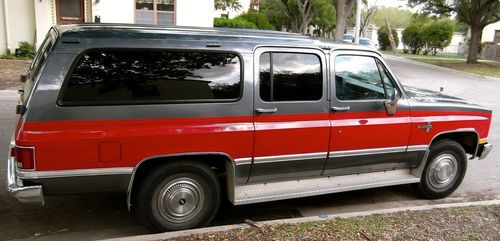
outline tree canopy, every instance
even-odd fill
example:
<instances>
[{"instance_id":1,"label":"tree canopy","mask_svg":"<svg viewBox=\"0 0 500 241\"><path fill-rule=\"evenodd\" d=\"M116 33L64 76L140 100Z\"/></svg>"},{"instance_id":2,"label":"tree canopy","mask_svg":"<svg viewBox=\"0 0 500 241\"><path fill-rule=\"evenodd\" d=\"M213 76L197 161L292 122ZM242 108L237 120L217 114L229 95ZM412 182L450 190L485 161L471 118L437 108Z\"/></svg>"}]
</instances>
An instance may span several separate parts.
<instances>
[{"instance_id":1,"label":"tree canopy","mask_svg":"<svg viewBox=\"0 0 500 241\"><path fill-rule=\"evenodd\" d=\"M214 6L216 10L224 10L222 11L231 10L229 9L238 10L242 8L241 4L239 0L214 0Z\"/></svg>"},{"instance_id":2,"label":"tree canopy","mask_svg":"<svg viewBox=\"0 0 500 241\"><path fill-rule=\"evenodd\" d=\"M423 7L422 12L441 16L450 16L455 14L458 21L468 24L471 31L471 36L469 46L469 51L467 59L467 63L477 63L478 53L481 35L482 31L486 25L500 21L500 0L456 0L452 1L440 0L409 0L409 5L413 7L418 5Z\"/></svg>"},{"instance_id":3,"label":"tree canopy","mask_svg":"<svg viewBox=\"0 0 500 241\"><path fill-rule=\"evenodd\" d=\"M278 26L285 26L293 32L301 33L305 33L307 27L311 24L314 19L319 17L323 13L332 12L330 0L263 0L261 3L261 10L268 18L273 25Z\"/></svg>"}]
</instances>

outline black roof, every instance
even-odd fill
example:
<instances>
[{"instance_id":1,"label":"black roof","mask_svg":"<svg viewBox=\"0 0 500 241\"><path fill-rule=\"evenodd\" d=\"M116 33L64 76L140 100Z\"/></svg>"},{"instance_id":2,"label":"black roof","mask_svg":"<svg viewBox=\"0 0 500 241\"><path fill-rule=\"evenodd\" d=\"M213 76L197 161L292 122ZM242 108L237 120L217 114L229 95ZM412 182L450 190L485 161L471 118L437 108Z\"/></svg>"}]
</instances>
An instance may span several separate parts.
<instances>
[{"instance_id":1,"label":"black roof","mask_svg":"<svg viewBox=\"0 0 500 241\"><path fill-rule=\"evenodd\" d=\"M219 42L243 42L250 45L257 45L261 44L285 46L311 46L330 49L360 49L374 51L363 46L353 44L335 40L317 38L294 33L275 31L227 28L186 27L130 24L104 24L87 23L83 24L60 25L55 27L61 37L76 38L149 38L162 39L201 40Z\"/></svg>"}]
</instances>

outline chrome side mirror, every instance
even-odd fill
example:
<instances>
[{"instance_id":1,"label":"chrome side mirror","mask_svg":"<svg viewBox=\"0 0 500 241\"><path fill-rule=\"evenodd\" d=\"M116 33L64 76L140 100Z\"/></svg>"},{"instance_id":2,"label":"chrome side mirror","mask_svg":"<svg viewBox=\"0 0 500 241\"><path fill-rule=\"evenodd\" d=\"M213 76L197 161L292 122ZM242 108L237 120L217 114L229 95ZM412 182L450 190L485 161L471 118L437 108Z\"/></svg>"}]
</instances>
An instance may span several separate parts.
<instances>
[{"instance_id":1,"label":"chrome side mirror","mask_svg":"<svg viewBox=\"0 0 500 241\"><path fill-rule=\"evenodd\" d=\"M400 93L395 93L391 98L391 100L389 101L385 101L384 104L388 115L393 115L396 113L397 107L397 103L400 99L402 97L398 94Z\"/></svg>"}]
</instances>

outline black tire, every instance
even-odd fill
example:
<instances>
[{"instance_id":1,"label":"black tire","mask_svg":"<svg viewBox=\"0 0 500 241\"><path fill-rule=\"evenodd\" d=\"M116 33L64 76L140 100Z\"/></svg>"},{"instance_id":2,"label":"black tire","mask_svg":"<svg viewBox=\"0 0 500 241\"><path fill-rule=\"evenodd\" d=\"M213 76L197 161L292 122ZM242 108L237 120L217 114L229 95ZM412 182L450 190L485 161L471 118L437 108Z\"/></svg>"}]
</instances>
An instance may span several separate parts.
<instances>
[{"instance_id":1,"label":"black tire","mask_svg":"<svg viewBox=\"0 0 500 241\"><path fill-rule=\"evenodd\" d=\"M140 184L136 193L135 200L136 208L134 209L138 219L146 225L151 230L157 232L172 231L202 227L210 223L217 212L220 202L220 186L217 177L207 164L191 161L176 161L159 167L148 174L146 178ZM181 212L188 210L185 215Z\"/></svg>"},{"instance_id":2,"label":"black tire","mask_svg":"<svg viewBox=\"0 0 500 241\"><path fill-rule=\"evenodd\" d=\"M420 183L414 185L415 190L423 197L430 199L438 199L446 197L453 193L460 185L465 175L467 167L467 159L465 149L458 143L449 139L445 139L437 142L431 146L424 170L423 171ZM456 172L450 171L449 167L456 164ZM442 165L441 167L439 164L445 165L449 172L443 172L438 170L444 170ZM455 173L455 176L448 175L448 173ZM437 173L446 173L441 176ZM456 163L452 165L449 163Z\"/></svg>"}]
</instances>

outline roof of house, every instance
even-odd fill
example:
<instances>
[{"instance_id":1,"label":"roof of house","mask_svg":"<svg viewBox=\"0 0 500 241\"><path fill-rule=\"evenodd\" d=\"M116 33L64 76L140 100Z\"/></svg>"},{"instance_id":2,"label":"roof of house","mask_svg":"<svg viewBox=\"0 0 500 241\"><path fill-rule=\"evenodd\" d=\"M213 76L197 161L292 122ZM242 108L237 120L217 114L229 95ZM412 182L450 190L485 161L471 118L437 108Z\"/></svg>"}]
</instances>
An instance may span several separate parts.
<instances>
[{"instance_id":1,"label":"roof of house","mask_svg":"<svg viewBox=\"0 0 500 241\"><path fill-rule=\"evenodd\" d=\"M261 45L290 46L304 46L321 48L326 49L360 49L374 51L370 49L362 46L335 40L318 38L292 33L275 31L226 28L183 27L162 26L152 25L124 24L98 24L93 23L89 24L60 25L55 27L61 37L76 38L118 38L122 39L131 38L162 39L191 40L207 41L215 44L228 42L244 44L243 47L252 49L256 46Z\"/></svg>"}]
</instances>

